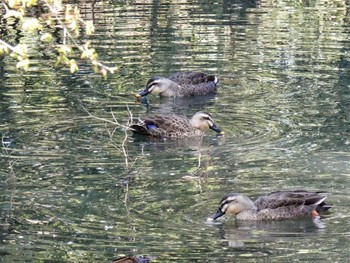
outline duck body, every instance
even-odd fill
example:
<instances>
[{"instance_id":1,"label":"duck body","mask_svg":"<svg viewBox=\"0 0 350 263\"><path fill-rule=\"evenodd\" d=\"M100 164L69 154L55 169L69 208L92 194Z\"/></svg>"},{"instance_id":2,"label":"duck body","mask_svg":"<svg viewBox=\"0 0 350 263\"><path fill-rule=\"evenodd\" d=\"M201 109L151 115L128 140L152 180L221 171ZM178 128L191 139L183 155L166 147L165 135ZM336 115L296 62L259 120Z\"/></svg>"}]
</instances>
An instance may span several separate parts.
<instances>
[{"instance_id":1,"label":"duck body","mask_svg":"<svg viewBox=\"0 0 350 263\"><path fill-rule=\"evenodd\" d=\"M218 80L216 76L203 73L199 72L179 72L172 75L168 78L162 77L154 77L149 80L146 85L145 89L136 95L136 97L141 97L145 96L149 94L159 95L161 97L187 97L201 95L215 94L217 91L217 87Z\"/></svg>"},{"instance_id":2,"label":"duck body","mask_svg":"<svg viewBox=\"0 0 350 263\"><path fill-rule=\"evenodd\" d=\"M318 216L318 213L328 210L331 206L324 203L327 195L317 192L311 192L303 190L298 190L294 191L280 191L274 192L261 196L254 202L244 195L235 193L228 194L223 197L220 203L219 208L213 217L214 220L226 214L235 216L236 219L241 220L273 220L293 218L307 216L311 215Z\"/></svg>"},{"instance_id":3,"label":"duck body","mask_svg":"<svg viewBox=\"0 0 350 263\"><path fill-rule=\"evenodd\" d=\"M209 128L219 133L223 134L222 130L216 125L210 114L203 112L198 112L190 119L184 116L172 115L155 115L155 116L143 119L139 119L136 123L130 126L130 128L133 132L137 134L161 138L170 137L175 137L179 138L184 137L192 137L199 136L203 135L204 130Z\"/></svg>"}]
</instances>

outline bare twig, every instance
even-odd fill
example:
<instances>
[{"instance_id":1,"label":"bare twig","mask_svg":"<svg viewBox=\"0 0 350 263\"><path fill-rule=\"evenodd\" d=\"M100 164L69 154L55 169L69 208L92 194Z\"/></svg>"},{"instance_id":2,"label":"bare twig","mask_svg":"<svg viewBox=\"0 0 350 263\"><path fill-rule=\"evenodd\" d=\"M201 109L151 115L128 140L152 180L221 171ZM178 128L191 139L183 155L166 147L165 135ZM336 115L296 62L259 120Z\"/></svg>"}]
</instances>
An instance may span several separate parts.
<instances>
[{"instance_id":1,"label":"bare twig","mask_svg":"<svg viewBox=\"0 0 350 263\"><path fill-rule=\"evenodd\" d=\"M11 160L10 157L11 156L13 151L9 151L8 145L9 147L10 143L5 142L5 134L2 134L1 140L3 153L4 153L5 158L9 159L8 160L10 174L10 178L8 179L13 179L17 178L14 169L14 165L17 161L17 159L15 160Z\"/></svg>"},{"instance_id":2,"label":"bare twig","mask_svg":"<svg viewBox=\"0 0 350 263\"><path fill-rule=\"evenodd\" d=\"M139 158L141 158L142 157L138 156L131 162L130 163L130 158L127 150L128 132L133 122L133 116L131 111L130 110L128 104L127 107L128 115L129 117L127 122L126 125L120 123L117 119L113 111L111 109L111 113L113 120L113 121L103 118L95 116L92 114L82 105L83 109L86 111L89 116L97 120L104 121L105 123L109 123L117 126L112 129L112 131L108 130L109 136L110 136L110 140L113 141L113 139L112 138L118 126L119 127L124 129L124 137L120 145L116 145L115 143L112 143L113 146L118 149L121 149L122 152L124 157L126 170L129 174L134 165ZM142 147L142 151L143 153L143 149Z\"/></svg>"},{"instance_id":3,"label":"bare twig","mask_svg":"<svg viewBox=\"0 0 350 263\"><path fill-rule=\"evenodd\" d=\"M126 210L126 214L129 216L130 212L128 207L129 193L129 183L134 179L136 175L138 175L141 169L137 170L131 174L132 171L138 159L143 156L138 156L132 160L129 155L127 149L128 135L128 131L133 122L133 116L127 104L128 120L125 125L120 123L116 117L113 111L111 109L111 113L113 120L109 120L104 118L97 117L92 114L83 106L82 106L89 116L97 120L102 121L106 123L112 124L117 126L112 129L113 130L107 129L110 137L111 145L117 149L121 151L124 157L125 167L125 174L119 174L118 177L122 177L122 176L126 175L126 180L127 181L123 182L124 188L124 195L123 202ZM118 126L119 127L124 128L124 137L119 145L115 144L113 141L113 136ZM142 152L143 154L143 147Z\"/></svg>"},{"instance_id":4,"label":"bare twig","mask_svg":"<svg viewBox=\"0 0 350 263\"><path fill-rule=\"evenodd\" d=\"M15 48L17 47L12 46L4 41L0 39L0 44L6 47L12 51L13 52L21 56L24 55L17 49Z\"/></svg>"},{"instance_id":5,"label":"bare twig","mask_svg":"<svg viewBox=\"0 0 350 263\"><path fill-rule=\"evenodd\" d=\"M113 118L115 119L113 121L103 118L98 117L91 114L84 106L83 104L82 106L85 111L86 111L89 116L95 119L109 123L114 124L120 127L127 129L130 128L126 125L123 125L118 122L117 119Z\"/></svg>"},{"instance_id":6,"label":"bare twig","mask_svg":"<svg viewBox=\"0 0 350 263\"><path fill-rule=\"evenodd\" d=\"M203 134L198 142L198 146L197 144L198 148L198 154L199 152L198 157L198 163L197 167L200 168L201 164L201 155L202 157L201 152L201 147L200 147L202 143L203 137L204 136Z\"/></svg>"},{"instance_id":7,"label":"bare twig","mask_svg":"<svg viewBox=\"0 0 350 263\"><path fill-rule=\"evenodd\" d=\"M128 198L128 184L129 186L128 182L125 187L125 189L124 202L125 206L126 206Z\"/></svg>"}]
</instances>

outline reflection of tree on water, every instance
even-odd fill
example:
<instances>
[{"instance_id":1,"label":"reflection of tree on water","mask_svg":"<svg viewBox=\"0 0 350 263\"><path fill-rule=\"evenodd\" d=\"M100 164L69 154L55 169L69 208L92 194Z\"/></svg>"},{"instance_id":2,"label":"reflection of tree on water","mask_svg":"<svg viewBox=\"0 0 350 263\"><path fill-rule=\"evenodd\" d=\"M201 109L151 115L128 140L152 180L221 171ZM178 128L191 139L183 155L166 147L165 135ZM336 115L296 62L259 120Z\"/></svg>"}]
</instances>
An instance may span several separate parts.
<instances>
[{"instance_id":1,"label":"reflection of tree on water","mask_svg":"<svg viewBox=\"0 0 350 263\"><path fill-rule=\"evenodd\" d=\"M152 170L168 170L169 172L174 171L174 173L183 173L182 178L186 180L196 181L200 185L202 181L207 179L209 171L215 170L218 162L217 158L212 156L216 154L212 151L221 143L222 138L211 136L204 136L188 138L169 138L163 139L134 135L132 138L132 142L128 146L131 152L139 151L134 147L142 149L143 153L142 161L145 166L152 167ZM186 170L182 171L184 167Z\"/></svg>"}]
</instances>

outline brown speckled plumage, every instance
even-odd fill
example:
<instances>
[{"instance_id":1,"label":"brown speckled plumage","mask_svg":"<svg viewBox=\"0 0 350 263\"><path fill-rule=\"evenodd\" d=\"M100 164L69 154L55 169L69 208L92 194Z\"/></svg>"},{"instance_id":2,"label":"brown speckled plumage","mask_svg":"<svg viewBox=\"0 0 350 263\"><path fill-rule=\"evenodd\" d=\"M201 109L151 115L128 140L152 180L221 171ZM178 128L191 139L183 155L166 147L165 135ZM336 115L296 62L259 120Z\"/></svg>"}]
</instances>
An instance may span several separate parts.
<instances>
[{"instance_id":1,"label":"brown speckled plumage","mask_svg":"<svg viewBox=\"0 0 350 263\"><path fill-rule=\"evenodd\" d=\"M151 93L163 97L187 97L191 96L202 95L215 94L217 91L217 87L218 80L216 76L198 72L180 72L174 74L168 78L162 77L154 77L149 80L146 85L146 89L141 92L137 95L138 97L145 96Z\"/></svg>"},{"instance_id":2,"label":"brown speckled plumage","mask_svg":"<svg viewBox=\"0 0 350 263\"><path fill-rule=\"evenodd\" d=\"M205 73L189 71L190 72L178 72L170 76L169 79L179 84L189 84L196 85L201 83L214 82L218 82L216 76L207 74Z\"/></svg>"},{"instance_id":3,"label":"brown speckled plumage","mask_svg":"<svg viewBox=\"0 0 350 263\"><path fill-rule=\"evenodd\" d=\"M225 214L234 215L236 219L245 220L268 220L283 219L306 216L323 211L328 210L331 206L325 204L324 201L327 197L325 194L316 192L310 192L302 190L297 190L295 191L279 191L270 193L260 197L253 203L249 198L241 194L234 193L228 194L222 198L219 208L215 215L213 217L214 220Z\"/></svg>"},{"instance_id":4,"label":"brown speckled plumage","mask_svg":"<svg viewBox=\"0 0 350 263\"><path fill-rule=\"evenodd\" d=\"M222 132L215 123L210 114L203 112L198 112L190 119L184 116L172 115L158 115L150 117L144 119L140 119L134 124L130 128L134 133L161 138L168 137L188 137L201 136L205 129L209 128L219 133L223 133Z\"/></svg>"}]
</instances>

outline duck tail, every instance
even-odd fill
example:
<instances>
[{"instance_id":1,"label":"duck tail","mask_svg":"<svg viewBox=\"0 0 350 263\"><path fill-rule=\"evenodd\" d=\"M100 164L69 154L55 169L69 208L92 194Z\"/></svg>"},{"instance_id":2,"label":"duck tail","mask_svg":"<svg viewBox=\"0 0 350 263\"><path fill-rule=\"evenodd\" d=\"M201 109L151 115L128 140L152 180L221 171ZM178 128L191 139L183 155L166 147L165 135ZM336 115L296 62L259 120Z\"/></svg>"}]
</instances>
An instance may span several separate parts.
<instances>
[{"instance_id":1,"label":"duck tail","mask_svg":"<svg viewBox=\"0 0 350 263\"><path fill-rule=\"evenodd\" d=\"M215 75L211 75L207 76L207 81L210 82L214 82L215 85L218 84L219 80L218 79Z\"/></svg>"},{"instance_id":2,"label":"duck tail","mask_svg":"<svg viewBox=\"0 0 350 263\"><path fill-rule=\"evenodd\" d=\"M321 213L328 210L334 206L331 204L326 204L326 203L322 201L321 203L317 205L315 209L318 212L316 213Z\"/></svg>"},{"instance_id":3,"label":"duck tail","mask_svg":"<svg viewBox=\"0 0 350 263\"><path fill-rule=\"evenodd\" d=\"M134 124L129 127L129 128L132 132L143 135L149 135L149 134L148 130L144 127L136 124Z\"/></svg>"},{"instance_id":4,"label":"duck tail","mask_svg":"<svg viewBox=\"0 0 350 263\"><path fill-rule=\"evenodd\" d=\"M313 212L314 210L317 215L317 213L321 213L328 210L333 206L325 203L325 198L326 200L327 196L324 192L317 192L315 193L310 193L310 195L306 198L305 203L305 205L307 205L311 207L313 207Z\"/></svg>"}]
</instances>

